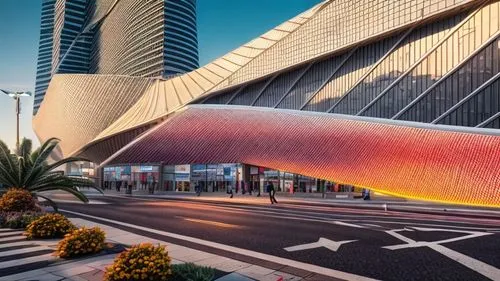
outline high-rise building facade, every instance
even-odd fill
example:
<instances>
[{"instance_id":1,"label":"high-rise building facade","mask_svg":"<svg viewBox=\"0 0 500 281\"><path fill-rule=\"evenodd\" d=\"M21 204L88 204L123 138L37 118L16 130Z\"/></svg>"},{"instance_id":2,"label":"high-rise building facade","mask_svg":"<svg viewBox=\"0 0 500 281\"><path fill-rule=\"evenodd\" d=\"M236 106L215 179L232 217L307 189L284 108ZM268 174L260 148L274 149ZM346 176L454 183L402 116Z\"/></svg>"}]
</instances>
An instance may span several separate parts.
<instances>
[{"instance_id":1,"label":"high-rise building facade","mask_svg":"<svg viewBox=\"0 0 500 281\"><path fill-rule=\"evenodd\" d=\"M122 75L144 77L166 77L190 71L198 67L198 61L196 17L196 0L151 0L147 1L139 0L45 0L43 4L39 59L35 96L34 114L36 114L44 96L52 75L72 73Z\"/></svg>"},{"instance_id":2,"label":"high-rise building facade","mask_svg":"<svg viewBox=\"0 0 500 281\"><path fill-rule=\"evenodd\" d=\"M42 9L40 30L40 34L38 56L35 90L34 110L37 111L51 79L52 67L53 36L54 24L54 16L55 0L42 0Z\"/></svg>"}]
</instances>

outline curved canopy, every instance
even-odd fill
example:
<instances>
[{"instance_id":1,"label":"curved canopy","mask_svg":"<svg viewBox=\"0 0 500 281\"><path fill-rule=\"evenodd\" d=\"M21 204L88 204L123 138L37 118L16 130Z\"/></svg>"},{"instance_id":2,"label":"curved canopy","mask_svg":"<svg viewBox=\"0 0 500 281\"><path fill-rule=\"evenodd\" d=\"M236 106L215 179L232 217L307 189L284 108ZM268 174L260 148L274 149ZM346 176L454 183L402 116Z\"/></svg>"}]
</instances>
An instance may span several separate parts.
<instances>
[{"instance_id":1,"label":"curved canopy","mask_svg":"<svg viewBox=\"0 0 500 281\"><path fill-rule=\"evenodd\" d=\"M103 165L117 163L162 162L166 164L219 163L247 163L363 187L388 194L418 199L484 206L500 206L500 134L498 130L467 128L425 124L401 121L331 114L237 106L190 105L184 108L110 157Z\"/></svg>"}]
</instances>

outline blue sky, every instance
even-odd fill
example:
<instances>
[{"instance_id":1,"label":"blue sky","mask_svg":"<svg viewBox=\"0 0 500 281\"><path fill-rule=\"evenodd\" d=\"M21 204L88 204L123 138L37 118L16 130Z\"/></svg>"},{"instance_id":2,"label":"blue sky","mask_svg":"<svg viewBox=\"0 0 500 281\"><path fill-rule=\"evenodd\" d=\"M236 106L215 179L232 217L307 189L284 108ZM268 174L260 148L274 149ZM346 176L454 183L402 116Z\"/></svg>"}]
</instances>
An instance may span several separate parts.
<instances>
[{"instance_id":1,"label":"blue sky","mask_svg":"<svg viewBox=\"0 0 500 281\"><path fill-rule=\"evenodd\" d=\"M197 6L200 66L234 49L290 18L320 2L320 0L254 0L250 1L236 0L198 0ZM36 65L41 7L41 0L0 0L0 89L34 91ZM15 113L14 100L4 95L0 95L0 138L12 148L15 143ZM32 98L24 98L22 102L21 135L34 139L36 138L31 128Z\"/></svg>"}]
</instances>

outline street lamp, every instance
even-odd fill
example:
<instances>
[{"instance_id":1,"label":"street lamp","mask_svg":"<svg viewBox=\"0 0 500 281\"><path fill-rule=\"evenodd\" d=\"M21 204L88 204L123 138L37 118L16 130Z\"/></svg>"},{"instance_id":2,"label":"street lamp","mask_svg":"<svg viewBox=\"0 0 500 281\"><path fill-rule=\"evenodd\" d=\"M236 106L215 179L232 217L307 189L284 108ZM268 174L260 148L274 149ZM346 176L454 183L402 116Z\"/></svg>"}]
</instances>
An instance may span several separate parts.
<instances>
[{"instance_id":1,"label":"street lamp","mask_svg":"<svg viewBox=\"0 0 500 281\"><path fill-rule=\"evenodd\" d=\"M22 92L24 91L18 92L8 91L0 89L0 91L13 98L16 102L16 110L17 124L16 128L17 128L16 148L16 154L19 154L19 144L20 146L19 139L19 117L21 108L20 105L20 97L25 96L32 96L31 92L27 91Z\"/></svg>"}]
</instances>

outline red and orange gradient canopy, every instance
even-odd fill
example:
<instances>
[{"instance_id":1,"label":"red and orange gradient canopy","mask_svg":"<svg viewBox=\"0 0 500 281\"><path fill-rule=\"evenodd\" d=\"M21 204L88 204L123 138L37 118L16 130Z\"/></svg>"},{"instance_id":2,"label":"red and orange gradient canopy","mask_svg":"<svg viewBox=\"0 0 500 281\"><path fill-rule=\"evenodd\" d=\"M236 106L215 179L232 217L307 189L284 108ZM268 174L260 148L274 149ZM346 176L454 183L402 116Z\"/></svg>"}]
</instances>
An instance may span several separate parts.
<instances>
[{"instance_id":1,"label":"red and orange gradient canopy","mask_svg":"<svg viewBox=\"0 0 500 281\"><path fill-rule=\"evenodd\" d=\"M271 168L371 189L383 193L408 198L470 205L500 207L500 132L496 130L467 128L422 124L418 123L298 111L232 106L191 105L176 113L158 126L117 152L103 164L124 163L161 162L167 164L222 163L243 163Z\"/></svg>"}]
</instances>

